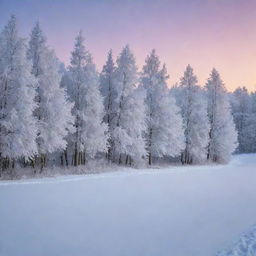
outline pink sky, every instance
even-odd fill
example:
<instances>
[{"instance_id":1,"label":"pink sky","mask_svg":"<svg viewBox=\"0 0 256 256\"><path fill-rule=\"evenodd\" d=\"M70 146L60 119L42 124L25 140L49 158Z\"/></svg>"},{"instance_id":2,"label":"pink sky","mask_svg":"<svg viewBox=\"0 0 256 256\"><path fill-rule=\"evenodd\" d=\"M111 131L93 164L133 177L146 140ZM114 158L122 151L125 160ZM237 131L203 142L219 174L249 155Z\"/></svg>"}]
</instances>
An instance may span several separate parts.
<instances>
[{"instance_id":1,"label":"pink sky","mask_svg":"<svg viewBox=\"0 0 256 256\"><path fill-rule=\"evenodd\" d=\"M22 35L28 35L35 22L39 20L44 31L47 36L49 45L56 50L58 57L67 64L69 63L70 53L73 47L74 39L80 28L84 31L87 49L92 53L98 68L100 71L105 61L107 52L111 47L116 57L124 45L128 43L136 56L138 67L142 67L145 58L151 49L155 48L162 62L166 62L170 77L169 84L171 85L179 81L187 64L191 64L197 76L200 84L204 84L213 66L218 69L228 89L232 90L239 86L245 86L250 90L256 90L256 0L115 0L64 0L58 1L46 0L42 1L22 0L0 0L0 9L5 11L0 18L0 27L4 25L11 13L15 13L20 23Z\"/></svg>"}]
</instances>

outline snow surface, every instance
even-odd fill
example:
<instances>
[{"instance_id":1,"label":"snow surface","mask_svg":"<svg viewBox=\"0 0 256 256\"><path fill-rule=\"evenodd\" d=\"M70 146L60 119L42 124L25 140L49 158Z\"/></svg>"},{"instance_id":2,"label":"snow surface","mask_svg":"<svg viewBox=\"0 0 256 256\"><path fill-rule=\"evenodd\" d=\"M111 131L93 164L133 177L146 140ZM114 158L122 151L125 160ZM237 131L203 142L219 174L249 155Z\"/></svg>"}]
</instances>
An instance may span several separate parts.
<instances>
[{"instance_id":1,"label":"snow surface","mask_svg":"<svg viewBox=\"0 0 256 256\"><path fill-rule=\"evenodd\" d=\"M0 256L7 256L106 256L214 256L223 249L232 247L234 241L238 240L241 234L256 223L256 154L234 156L229 165L221 166L200 166L172 167L160 169L130 170L104 174L74 176L18 181L0 181Z\"/></svg>"},{"instance_id":2,"label":"snow surface","mask_svg":"<svg viewBox=\"0 0 256 256\"><path fill-rule=\"evenodd\" d=\"M242 235L241 237L235 244L231 249L224 250L217 255L218 256L255 256L256 254L256 225L255 225L247 232Z\"/></svg>"}]
</instances>

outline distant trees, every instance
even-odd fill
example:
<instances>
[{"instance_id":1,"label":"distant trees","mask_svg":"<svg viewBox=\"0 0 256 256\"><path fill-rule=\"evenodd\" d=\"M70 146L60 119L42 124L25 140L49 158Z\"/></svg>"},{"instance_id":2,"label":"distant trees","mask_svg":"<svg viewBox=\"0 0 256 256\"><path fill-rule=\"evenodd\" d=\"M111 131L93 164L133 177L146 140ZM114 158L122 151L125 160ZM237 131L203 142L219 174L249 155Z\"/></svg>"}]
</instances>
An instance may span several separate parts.
<instances>
[{"instance_id":1,"label":"distant trees","mask_svg":"<svg viewBox=\"0 0 256 256\"><path fill-rule=\"evenodd\" d=\"M248 90L244 87L240 88L239 86L234 92L231 96L231 101L232 111L236 128L238 132L238 139L239 145L237 149L238 153L248 153L256 151L256 128L255 130L256 124L256 101L255 94L249 94Z\"/></svg>"},{"instance_id":2,"label":"distant trees","mask_svg":"<svg viewBox=\"0 0 256 256\"><path fill-rule=\"evenodd\" d=\"M159 158L180 159L183 164L195 164L209 161L220 162L227 162L239 143L238 152L256 152L256 93L250 93L244 88L239 88L233 93L228 94L218 72L214 68L205 86L200 87L190 65L187 66L179 84L169 90L167 81L169 76L165 65L161 65L159 58L154 49L149 53L140 74L137 67L135 57L128 44L124 47L115 61L111 50L108 55L100 75L97 71L91 55L85 47L82 32L76 37L70 63L67 69L60 62L53 51L47 46L46 39L38 23L33 28L28 45L18 35L15 16L12 16L0 35L0 169L10 168L16 163L35 166L46 167L47 159L56 161L61 154L61 164L78 166L86 163L89 159L106 157L110 161L121 164L134 165L143 163L150 165Z\"/></svg>"}]
</instances>

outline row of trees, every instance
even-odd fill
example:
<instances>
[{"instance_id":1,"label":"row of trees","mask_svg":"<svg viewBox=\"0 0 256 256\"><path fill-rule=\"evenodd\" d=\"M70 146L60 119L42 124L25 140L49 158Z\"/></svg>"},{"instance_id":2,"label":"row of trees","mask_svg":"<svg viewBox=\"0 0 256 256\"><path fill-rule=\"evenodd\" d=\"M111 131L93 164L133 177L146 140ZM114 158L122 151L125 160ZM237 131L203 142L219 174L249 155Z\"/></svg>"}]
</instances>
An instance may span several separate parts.
<instances>
[{"instance_id":1,"label":"row of trees","mask_svg":"<svg viewBox=\"0 0 256 256\"><path fill-rule=\"evenodd\" d=\"M168 74L165 65L161 65L159 58L154 49L147 57L141 73L138 72L135 58L129 46L125 46L115 62L110 50L102 72L98 74L91 55L85 47L82 32L76 37L69 68L65 69L55 55L54 51L48 49L46 39L38 23L33 29L28 43L18 35L15 17L11 17L0 36L0 159L2 168L13 166L16 162L44 167L48 159L53 157L61 159L61 164L78 166L85 163L89 159L103 156L113 162L131 165L147 161L150 165L154 159L165 157L179 157L184 164L200 163L209 160L219 162L227 162L237 146L237 134L234 123L229 102L229 96L217 71L213 69L205 86L200 87L194 74L192 67L188 65L179 84L170 89L167 85ZM234 100L234 116L240 116L237 112L242 110L238 102Z\"/></svg>"}]
</instances>

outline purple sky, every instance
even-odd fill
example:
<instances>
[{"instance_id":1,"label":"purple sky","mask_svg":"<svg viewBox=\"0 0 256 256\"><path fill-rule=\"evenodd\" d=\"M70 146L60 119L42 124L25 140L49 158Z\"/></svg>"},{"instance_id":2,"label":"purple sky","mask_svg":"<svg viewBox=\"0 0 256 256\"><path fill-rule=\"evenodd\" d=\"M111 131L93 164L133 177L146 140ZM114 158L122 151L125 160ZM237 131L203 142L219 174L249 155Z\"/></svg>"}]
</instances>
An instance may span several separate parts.
<instances>
[{"instance_id":1,"label":"purple sky","mask_svg":"<svg viewBox=\"0 0 256 256\"><path fill-rule=\"evenodd\" d=\"M213 66L217 68L221 74L227 88L231 90L238 86L245 86L250 90L256 90L256 0L115 0L0 0L0 28L4 27L11 13L15 14L19 20L20 34L27 37L36 21L40 21L42 28L47 36L49 46L54 48L59 58L68 64L75 37L79 30L82 29L86 38L87 49L93 54L95 61L100 71L105 60L108 50L112 48L116 56L125 44L129 43L136 56L139 69L143 64L146 56L152 48L156 49L161 60L166 63L170 76L169 85L179 81L187 64L191 64L201 84L204 84Z\"/></svg>"}]
</instances>

